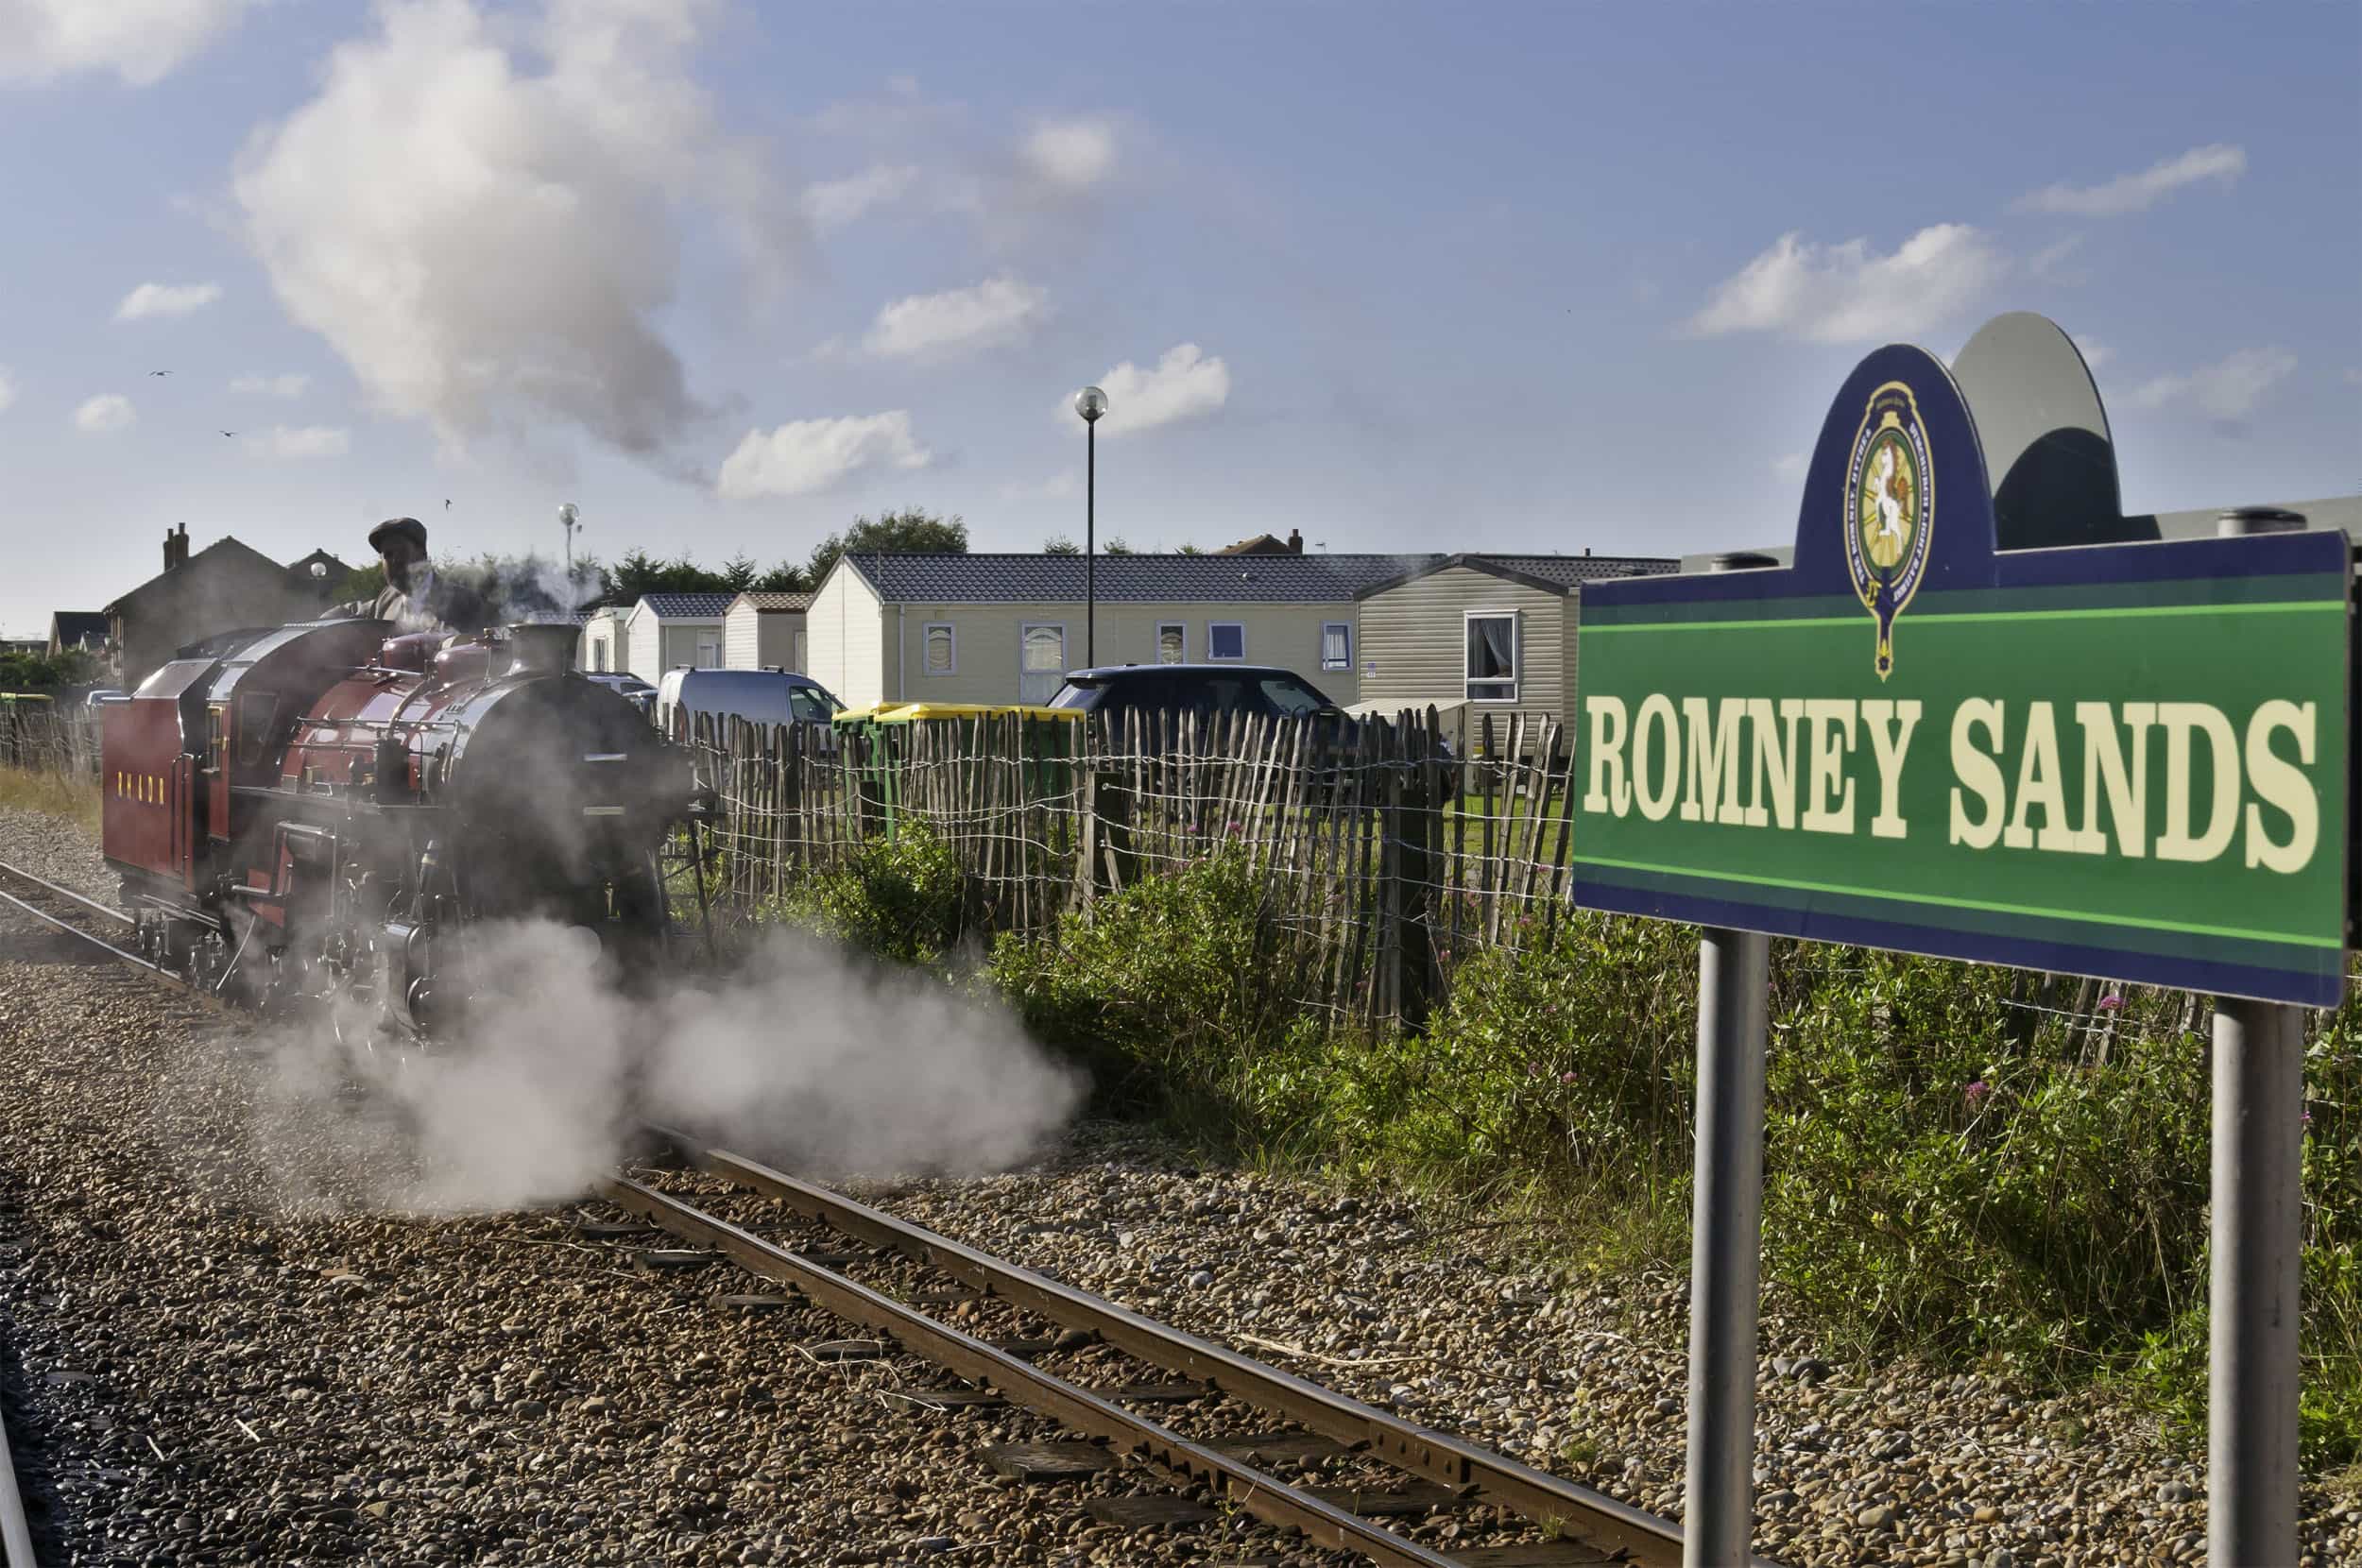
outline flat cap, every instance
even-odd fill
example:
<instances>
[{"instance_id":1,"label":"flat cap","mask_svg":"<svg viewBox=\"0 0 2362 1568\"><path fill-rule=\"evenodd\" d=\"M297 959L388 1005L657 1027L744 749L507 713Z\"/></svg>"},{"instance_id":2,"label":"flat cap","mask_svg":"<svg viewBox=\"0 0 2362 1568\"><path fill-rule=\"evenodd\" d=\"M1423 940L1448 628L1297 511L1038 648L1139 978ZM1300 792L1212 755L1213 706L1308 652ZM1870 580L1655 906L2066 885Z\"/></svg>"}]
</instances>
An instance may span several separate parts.
<instances>
[{"instance_id":1,"label":"flat cap","mask_svg":"<svg viewBox=\"0 0 2362 1568\"><path fill-rule=\"evenodd\" d=\"M382 554L385 542L390 537L407 537L421 553L426 549L427 532L423 524L414 518L388 519L371 530L368 537L368 541L371 549Z\"/></svg>"}]
</instances>

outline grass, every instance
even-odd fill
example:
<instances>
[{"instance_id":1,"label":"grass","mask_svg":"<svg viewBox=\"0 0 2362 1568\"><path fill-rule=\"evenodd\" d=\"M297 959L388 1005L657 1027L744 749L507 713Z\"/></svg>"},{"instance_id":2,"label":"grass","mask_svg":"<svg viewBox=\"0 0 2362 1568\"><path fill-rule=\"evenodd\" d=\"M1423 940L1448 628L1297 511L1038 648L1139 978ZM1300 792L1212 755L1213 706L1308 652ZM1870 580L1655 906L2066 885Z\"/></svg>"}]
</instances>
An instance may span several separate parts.
<instances>
[{"instance_id":1,"label":"grass","mask_svg":"<svg viewBox=\"0 0 2362 1568\"><path fill-rule=\"evenodd\" d=\"M68 820L94 838L99 831L101 819L101 794L96 781L0 766L0 810L28 810Z\"/></svg>"}]
</instances>

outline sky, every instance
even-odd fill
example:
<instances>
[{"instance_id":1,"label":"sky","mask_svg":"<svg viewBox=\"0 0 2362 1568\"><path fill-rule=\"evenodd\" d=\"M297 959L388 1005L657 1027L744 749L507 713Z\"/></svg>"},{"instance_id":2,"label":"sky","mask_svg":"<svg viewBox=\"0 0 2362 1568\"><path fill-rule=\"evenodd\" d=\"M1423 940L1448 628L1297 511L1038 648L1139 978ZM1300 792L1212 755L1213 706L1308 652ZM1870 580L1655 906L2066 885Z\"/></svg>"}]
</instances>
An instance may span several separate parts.
<instances>
[{"instance_id":1,"label":"sky","mask_svg":"<svg viewBox=\"0 0 2362 1568\"><path fill-rule=\"evenodd\" d=\"M2084 348L2111 417L2129 512L2362 492L2362 8L2340 0L2272 5L1594 5L785 3L741 0L0 0L0 632L43 633L52 609L94 609L156 571L168 527L294 559L318 546L361 563L372 521L419 516L439 551L560 552L559 504L580 507L580 550L796 559L856 516L910 504L966 518L975 549L1026 550L1084 530L1086 435L1069 401L1088 382L1109 393L1095 476L1100 538L1163 550L1301 528L1309 548L1667 554L1792 539L1804 456L1846 370L1881 343L1914 342L1948 359L1981 321L2009 309L2049 315Z\"/></svg>"}]
</instances>

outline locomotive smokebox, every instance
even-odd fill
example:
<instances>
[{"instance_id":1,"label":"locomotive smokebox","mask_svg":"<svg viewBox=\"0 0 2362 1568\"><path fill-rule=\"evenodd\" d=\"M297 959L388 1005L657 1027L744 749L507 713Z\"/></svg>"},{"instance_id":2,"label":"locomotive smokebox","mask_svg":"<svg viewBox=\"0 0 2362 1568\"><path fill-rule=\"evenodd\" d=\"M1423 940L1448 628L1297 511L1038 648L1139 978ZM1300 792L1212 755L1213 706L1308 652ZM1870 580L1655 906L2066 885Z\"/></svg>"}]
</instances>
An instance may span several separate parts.
<instances>
[{"instance_id":1,"label":"locomotive smokebox","mask_svg":"<svg viewBox=\"0 0 2362 1568\"><path fill-rule=\"evenodd\" d=\"M505 673L510 675L560 675L571 672L576 657L579 630L569 622L517 622L505 627L510 655Z\"/></svg>"}]
</instances>

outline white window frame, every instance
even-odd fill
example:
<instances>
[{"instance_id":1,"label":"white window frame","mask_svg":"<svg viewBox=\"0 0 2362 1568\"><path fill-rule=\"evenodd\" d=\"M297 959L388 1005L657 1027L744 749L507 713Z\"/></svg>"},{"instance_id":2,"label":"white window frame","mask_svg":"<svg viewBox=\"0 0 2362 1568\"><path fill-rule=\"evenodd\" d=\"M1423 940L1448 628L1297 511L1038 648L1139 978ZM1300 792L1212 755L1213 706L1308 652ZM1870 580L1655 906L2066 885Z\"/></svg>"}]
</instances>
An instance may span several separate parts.
<instances>
[{"instance_id":1,"label":"white window frame","mask_svg":"<svg viewBox=\"0 0 2362 1568\"><path fill-rule=\"evenodd\" d=\"M1018 693L1021 702L1024 681L1029 673L1025 662L1026 645L1029 632L1036 629L1055 628L1060 636L1060 656L1062 668L1057 672L1062 684L1068 670L1068 651L1071 647L1067 622L1027 622L1020 621L1017 651L1017 673L1018 676Z\"/></svg>"},{"instance_id":2,"label":"white window frame","mask_svg":"<svg viewBox=\"0 0 2362 1568\"><path fill-rule=\"evenodd\" d=\"M1471 703L1515 706L1518 701L1523 687L1522 610L1511 607L1464 611L1462 641L1463 699ZM1511 690L1506 696L1475 697L1467 695L1468 687L1478 682L1468 670L1468 632L1474 620L1510 619L1512 626L1511 675L1507 683ZM1497 680L1488 680L1484 684L1502 684Z\"/></svg>"},{"instance_id":3,"label":"white window frame","mask_svg":"<svg viewBox=\"0 0 2362 1568\"><path fill-rule=\"evenodd\" d=\"M1208 622L1206 643L1206 654L1207 662L1233 662L1244 664L1247 658L1245 623L1241 622ZM1215 652L1214 632L1223 627L1235 627L1239 634L1239 653L1234 656L1221 656Z\"/></svg>"},{"instance_id":4,"label":"white window frame","mask_svg":"<svg viewBox=\"0 0 2362 1568\"><path fill-rule=\"evenodd\" d=\"M1351 622L1324 622L1321 626L1320 657L1319 667L1325 672L1351 672L1355 669L1354 628ZM1333 629L1344 633L1344 655L1342 659L1332 661L1327 656L1327 632Z\"/></svg>"},{"instance_id":5,"label":"white window frame","mask_svg":"<svg viewBox=\"0 0 2362 1568\"><path fill-rule=\"evenodd\" d=\"M717 631L710 642L701 632L693 640L693 669L723 669L727 652L726 639ZM710 650L712 663L705 662Z\"/></svg>"},{"instance_id":6,"label":"white window frame","mask_svg":"<svg viewBox=\"0 0 2362 1568\"><path fill-rule=\"evenodd\" d=\"M1158 622L1155 626L1155 637L1152 651L1156 663L1160 665L1167 663L1162 654L1163 633L1169 629L1180 633L1179 658L1170 662L1187 663L1188 628L1186 622Z\"/></svg>"},{"instance_id":7,"label":"white window frame","mask_svg":"<svg viewBox=\"0 0 2362 1568\"><path fill-rule=\"evenodd\" d=\"M933 622L922 623L921 643L921 666L922 677L942 678L958 674L957 626L955 622ZM950 639L950 656L948 667L940 672L931 669L928 658L928 639L932 633L939 629L945 631ZM1020 666L1022 661L1021 637L1020 633Z\"/></svg>"}]
</instances>

